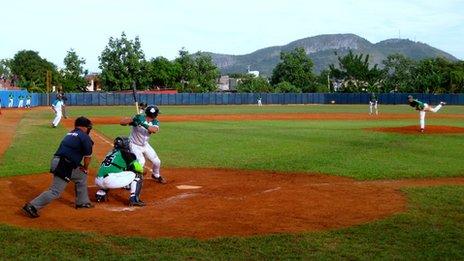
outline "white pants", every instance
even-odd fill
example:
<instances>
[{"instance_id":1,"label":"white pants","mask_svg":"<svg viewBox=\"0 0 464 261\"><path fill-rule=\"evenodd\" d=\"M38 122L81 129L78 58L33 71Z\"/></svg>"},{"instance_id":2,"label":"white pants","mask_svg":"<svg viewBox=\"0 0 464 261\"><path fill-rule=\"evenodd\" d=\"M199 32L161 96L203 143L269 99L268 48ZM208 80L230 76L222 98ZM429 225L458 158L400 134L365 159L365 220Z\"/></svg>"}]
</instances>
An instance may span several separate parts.
<instances>
[{"instance_id":1,"label":"white pants","mask_svg":"<svg viewBox=\"0 0 464 261\"><path fill-rule=\"evenodd\" d=\"M55 126L56 127L59 123L62 117L62 113L61 111L57 111L55 115L55 117L52 123L54 127Z\"/></svg>"},{"instance_id":2,"label":"white pants","mask_svg":"<svg viewBox=\"0 0 464 261\"><path fill-rule=\"evenodd\" d=\"M19 108L23 107L23 100L19 100L18 107Z\"/></svg>"},{"instance_id":3,"label":"white pants","mask_svg":"<svg viewBox=\"0 0 464 261\"><path fill-rule=\"evenodd\" d=\"M131 150L136 156L141 165L144 166L146 161L145 158L152 162L152 173L155 177L159 177L160 175L160 168L161 162L157 154L153 148L148 143L142 146L137 145L133 143L130 143Z\"/></svg>"},{"instance_id":4,"label":"white pants","mask_svg":"<svg viewBox=\"0 0 464 261\"><path fill-rule=\"evenodd\" d=\"M373 109L375 109L375 114L378 114L378 104L379 103L370 101L369 104L369 114L372 114L373 113Z\"/></svg>"},{"instance_id":5,"label":"white pants","mask_svg":"<svg viewBox=\"0 0 464 261\"><path fill-rule=\"evenodd\" d=\"M30 107L31 101L29 98L27 101L26 99L26 107Z\"/></svg>"},{"instance_id":6,"label":"white pants","mask_svg":"<svg viewBox=\"0 0 464 261\"><path fill-rule=\"evenodd\" d=\"M13 101L14 100L10 99L8 105L9 108L13 107Z\"/></svg>"},{"instance_id":7,"label":"white pants","mask_svg":"<svg viewBox=\"0 0 464 261\"><path fill-rule=\"evenodd\" d=\"M109 189L122 188L128 185L134 180L136 175L134 172L128 171L121 171L123 172L115 173L109 173L107 177L103 178L104 177L96 177L95 179L95 183L99 188L104 189Z\"/></svg>"},{"instance_id":8,"label":"white pants","mask_svg":"<svg viewBox=\"0 0 464 261\"><path fill-rule=\"evenodd\" d=\"M258 100L258 106L262 106L262 101L260 100Z\"/></svg>"},{"instance_id":9,"label":"white pants","mask_svg":"<svg viewBox=\"0 0 464 261\"><path fill-rule=\"evenodd\" d=\"M424 103L424 109L419 111L420 121L420 128L423 129L425 128L425 119L426 111L430 111L435 113L439 111L441 109L442 105L440 104L434 108L430 106L426 103Z\"/></svg>"},{"instance_id":10,"label":"white pants","mask_svg":"<svg viewBox=\"0 0 464 261\"><path fill-rule=\"evenodd\" d=\"M96 177L95 179L95 183L99 188L103 190L121 188L131 185L131 193L135 193L136 189L135 183L132 187L131 183L134 182L136 175L134 172L128 171L121 171L123 172L113 173L109 173L105 178L101 177ZM98 192L103 195L107 193L103 191L99 192L101 191Z\"/></svg>"}]
</instances>

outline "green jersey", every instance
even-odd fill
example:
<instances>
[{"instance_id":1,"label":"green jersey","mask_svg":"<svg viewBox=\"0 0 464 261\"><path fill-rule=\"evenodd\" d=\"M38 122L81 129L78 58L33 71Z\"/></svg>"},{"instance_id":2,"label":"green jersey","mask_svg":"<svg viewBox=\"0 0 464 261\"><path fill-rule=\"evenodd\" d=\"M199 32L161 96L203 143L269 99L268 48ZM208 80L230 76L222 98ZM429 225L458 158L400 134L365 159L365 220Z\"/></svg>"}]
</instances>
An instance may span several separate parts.
<instances>
[{"instance_id":1,"label":"green jersey","mask_svg":"<svg viewBox=\"0 0 464 261\"><path fill-rule=\"evenodd\" d=\"M424 103L418 100L414 99L411 103L410 101L409 104L410 106L415 108L417 110L423 110L425 106L424 107Z\"/></svg>"},{"instance_id":2,"label":"green jersey","mask_svg":"<svg viewBox=\"0 0 464 261\"><path fill-rule=\"evenodd\" d=\"M142 173L143 169L142 165L136 160L135 154L128 152L123 152L120 150L115 149L106 155L106 156L100 167L98 172L97 177L106 177L110 173L118 173L124 171L131 171L135 172Z\"/></svg>"}]
</instances>

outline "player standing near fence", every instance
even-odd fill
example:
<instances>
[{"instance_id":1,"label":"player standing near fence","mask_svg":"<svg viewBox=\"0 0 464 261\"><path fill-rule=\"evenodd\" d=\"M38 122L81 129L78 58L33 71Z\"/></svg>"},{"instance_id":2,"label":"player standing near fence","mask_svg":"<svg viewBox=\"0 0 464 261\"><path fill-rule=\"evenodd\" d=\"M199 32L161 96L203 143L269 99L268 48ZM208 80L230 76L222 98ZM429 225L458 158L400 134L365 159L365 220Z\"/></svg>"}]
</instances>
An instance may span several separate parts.
<instances>
[{"instance_id":1,"label":"player standing near fence","mask_svg":"<svg viewBox=\"0 0 464 261\"><path fill-rule=\"evenodd\" d=\"M51 125L54 128L56 128L60 121L63 115L64 106L65 106L63 101L62 98L61 94L57 94L57 99L53 102L51 107L55 114L55 117Z\"/></svg>"}]
</instances>

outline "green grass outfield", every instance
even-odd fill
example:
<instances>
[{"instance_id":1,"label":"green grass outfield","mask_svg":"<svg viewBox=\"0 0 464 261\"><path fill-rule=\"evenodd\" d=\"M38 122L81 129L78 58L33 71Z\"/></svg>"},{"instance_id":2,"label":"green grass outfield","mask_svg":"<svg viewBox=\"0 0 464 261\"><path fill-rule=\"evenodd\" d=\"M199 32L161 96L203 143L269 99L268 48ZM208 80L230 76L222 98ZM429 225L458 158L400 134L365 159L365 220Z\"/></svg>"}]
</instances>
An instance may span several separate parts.
<instances>
[{"instance_id":1,"label":"green grass outfield","mask_svg":"<svg viewBox=\"0 0 464 261\"><path fill-rule=\"evenodd\" d=\"M177 122L161 123L161 132L150 139L163 163L163 167L214 167L273 170L285 172L316 172L362 179L391 179L421 177L437 177L464 176L463 156L464 134L442 135L405 135L364 131L363 128L414 125L419 120L357 121L263 121ZM0 259L79 258L115 259L122 257L129 259L149 258L186 259L267 259L271 258L296 259L318 258L331 259L464 259L464 188L459 186L433 188L409 189L404 190L410 200L409 211L380 221L340 230L292 235L277 235L246 238L225 238L201 241L189 239L163 239L155 240L104 236L90 233L52 232L14 228L7 225L0 225ZM44 172L48 170L50 158L66 130L62 128L50 129L48 123L52 117L51 113L35 111L27 114L20 123L13 143L0 160L0 177ZM166 114L293 113L310 112L321 113L367 112L368 106L328 105L256 106L161 106L161 112ZM68 107L69 116L130 116L135 109L129 106L109 107ZM129 133L129 127L102 125L95 128L111 138ZM435 119L427 119L428 124L464 127L462 119ZM412 108L405 106L380 106L380 112L417 114ZM464 114L464 106L445 106L438 114L454 113Z\"/></svg>"}]
</instances>

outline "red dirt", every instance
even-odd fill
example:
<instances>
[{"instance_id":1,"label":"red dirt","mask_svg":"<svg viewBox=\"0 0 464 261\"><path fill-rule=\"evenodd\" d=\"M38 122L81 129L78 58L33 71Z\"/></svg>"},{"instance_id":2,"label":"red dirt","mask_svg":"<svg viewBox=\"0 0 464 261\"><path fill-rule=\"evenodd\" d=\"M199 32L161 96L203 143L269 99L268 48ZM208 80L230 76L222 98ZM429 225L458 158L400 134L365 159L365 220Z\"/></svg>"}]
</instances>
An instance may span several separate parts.
<instances>
[{"instance_id":1,"label":"red dirt","mask_svg":"<svg viewBox=\"0 0 464 261\"><path fill-rule=\"evenodd\" d=\"M464 128L462 127L445 126L427 125L425 129L424 133L419 132L420 128L417 126L412 126L394 127L372 128L366 130L369 130L383 132L396 133L405 134L453 134L460 133L460 134L464 133Z\"/></svg>"},{"instance_id":2,"label":"red dirt","mask_svg":"<svg viewBox=\"0 0 464 261\"><path fill-rule=\"evenodd\" d=\"M24 114L25 110L19 109L18 110L1 108L2 112L0 116L0 158L2 157L4 152L7 150L11 143L15 134L17 125L21 119L23 114Z\"/></svg>"},{"instance_id":3,"label":"red dirt","mask_svg":"<svg viewBox=\"0 0 464 261\"><path fill-rule=\"evenodd\" d=\"M0 204L0 222L25 227L55 230L90 231L113 235L142 236L151 238L168 237L190 237L203 239L226 236L246 236L277 233L289 233L324 230L351 226L385 218L395 213L406 210L406 200L399 188L413 186L426 186L450 184L464 185L464 178L376 181L356 181L346 178L314 174L280 173L256 171L212 169L163 168L161 173L168 178L169 184L161 185L148 178L145 181L141 197L147 204L146 208L127 208L128 191L120 189L110 191L110 202L96 204L95 209L77 210L73 209L74 191L71 183L61 198L53 202L41 211L41 218L31 219L21 214L20 207L25 203L49 187L51 180L51 174L41 174L0 179L0 190L4 196ZM111 143L105 137L94 131L92 135L95 142L94 150L95 160L101 160L103 156L111 147ZM96 189L93 179L96 170L92 170L88 181L90 194L92 199ZM182 185L199 186L201 188L184 190L177 188ZM69 127L73 120L66 120L65 125ZM98 120L92 119L95 123L102 124ZM239 118L244 115L233 116Z\"/></svg>"}]
</instances>

